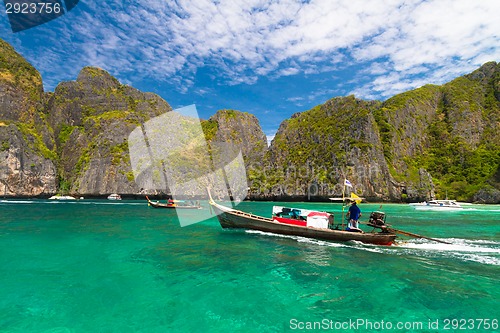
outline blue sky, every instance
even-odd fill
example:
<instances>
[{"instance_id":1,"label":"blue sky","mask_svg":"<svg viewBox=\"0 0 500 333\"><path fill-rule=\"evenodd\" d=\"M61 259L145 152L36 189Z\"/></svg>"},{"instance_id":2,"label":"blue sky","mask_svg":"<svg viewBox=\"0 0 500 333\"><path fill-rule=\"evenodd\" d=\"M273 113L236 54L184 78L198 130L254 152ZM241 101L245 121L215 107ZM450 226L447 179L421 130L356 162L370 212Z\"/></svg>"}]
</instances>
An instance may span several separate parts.
<instances>
[{"instance_id":1,"label":"blue sky","mask_svg":"<svg viewBox=\"0 0 500 333\"><path fill-rule=\"evenodd\" d=\"M390 0L386 1L336 0L265 1L255 0L96 1L82 0L74 9L56 20L22 32L12 33L5 13L0 14L0 36L11 44L41 72L46 91L52 91L59 82L75 79L81 68L90 65L105 69L122 82L143 90L159 94L174 108L195 103L201 117L207 119L219 109L228 108L249 112L257 116L266 135L272 137L282 121L296 112L305 111L333 97L353 94L360 98L384 100L398 93L430 83L441 84L472 71L487 61L500 61L500 0L434 0L420 1Z\"/></svg>"}]
</instances>

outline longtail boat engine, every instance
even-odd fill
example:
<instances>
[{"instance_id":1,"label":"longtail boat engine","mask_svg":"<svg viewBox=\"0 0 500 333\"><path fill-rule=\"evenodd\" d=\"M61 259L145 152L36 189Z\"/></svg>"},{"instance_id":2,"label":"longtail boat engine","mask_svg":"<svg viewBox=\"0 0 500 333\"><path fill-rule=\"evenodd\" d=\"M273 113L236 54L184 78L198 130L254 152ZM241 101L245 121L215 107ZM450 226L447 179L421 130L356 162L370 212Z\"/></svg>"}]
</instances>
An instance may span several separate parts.
<instances>
[{"instance_id":1,"label":"longtail boat engine","mask_svg":"<svg viewBox=\"0 0 500 333\"><path fill-rule=\"evenodd\" d=\"M379 228L384 232L388 232L387 227L388 227L385 222L386 218L385 212L375 211L370 214L370 216L369 221L367 225L375 228Z\"/></svg>"}]
</instances>

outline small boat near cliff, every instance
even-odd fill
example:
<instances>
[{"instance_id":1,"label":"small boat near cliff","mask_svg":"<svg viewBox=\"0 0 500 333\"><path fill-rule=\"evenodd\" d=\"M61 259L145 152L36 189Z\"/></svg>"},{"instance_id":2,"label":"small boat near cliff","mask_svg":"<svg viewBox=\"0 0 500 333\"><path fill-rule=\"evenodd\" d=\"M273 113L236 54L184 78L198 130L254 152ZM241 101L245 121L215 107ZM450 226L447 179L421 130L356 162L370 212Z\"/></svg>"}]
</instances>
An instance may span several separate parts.
<instances>
[{"instance_id":1,"label":"small boat near cliff","mask_svg":"<svg viewBox=\"0 0 500 333\"><path fill-rule=\"evenodd\" d=\"M121 196L119 194L113 193L114 194L110 194L107 198L109 200L122 200Z\"/></svg>"},{"instance_id":2,"label":"small boat near cliff","mask_svg":"<svg viewBox=\"0 0 500 333\"><path fill-rule=\"evenodd\" d=\"M450 200L446 199L444 200L432 200L425 202L418 203L414 203L408 204L412 207L417 210L432 210L441 211L460 210L464 208L455 200Z\"/></svg>"},{"instance_id":3,"label":"small boat near cliff","mask_svg":"<svg viewBox=\"0 0 500 333\"><path fill-rule=\"evenodd\" d=\"M158 201L155 202L151 201L146 195L146 198L148 202L148 206L155 208L179 209L201 209L199 202L195 203L191 203L181 200L175 200L169 199L165 205L165 203L161 203Z\"/></svg>"},{"instance_id":4,"label":"small boat near cliff","mask_svg":"<svg viewBox=\"0 0 500 333\"><path fill-rule=\"evenodd\" d=\"M380 232L356 232L336 229L333 222L334 218L332 213L313 211L275 206L273 209L273 218L259 216L234 209L218 204L210 197L209 203L215 212L222 228L233 229L245 229L256 230L285 235L291 235L323 240L339 242L358 241L364 243L378 245L391 245L395 240L397 236L392 230L385 227L385 222L380 218L383 213L377 212L372 213L369 226L380 229Z\"/></svg>"},{"instance_id":5,"label":"small boat near cliff","mask_svg":"<svg viewBox=\"0 0 500 333\"><path fill-rule=\"evenodd\" d=\"M55 195L50 197L47 199L52 200L66 201L71 200L77 200L76 198L68 195L62 196L64 195Z\"/></svg>"}]
</instances>

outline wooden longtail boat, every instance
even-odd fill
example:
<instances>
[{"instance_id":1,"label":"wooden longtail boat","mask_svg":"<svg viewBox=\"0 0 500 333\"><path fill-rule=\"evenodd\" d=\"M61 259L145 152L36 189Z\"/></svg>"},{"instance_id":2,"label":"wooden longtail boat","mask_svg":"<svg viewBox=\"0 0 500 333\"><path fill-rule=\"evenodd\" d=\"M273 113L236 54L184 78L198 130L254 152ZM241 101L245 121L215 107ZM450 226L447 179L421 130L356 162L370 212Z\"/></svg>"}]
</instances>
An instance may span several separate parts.
<instances>
[{"instance_id":1,"label":"wooden longtail boat","mask_svg":"<svg viewBox=\"0 0 500 333\"><path fill-rule=\"evenodd\" d=\"M158 202L159 201L155 202L151 201L147 196L146 198L148 202L148 205L154 208L159 208L180 209L201 209L201 207L198 203L198 205L189 205L182 201L169 200L166 204Z\"/></svg>"},{"instance_id":2,"label":"wooden longtail boat","mask_svg":"<svg viewBox=\"0 0 500 333\"><path fill-rule=\"evenodd\" d=\"M383 232L370 232L364 233L313 227L289 223L285 221L279 222L280 219L274 219L255 215L234 209L218 204L210 197L209 203L215 212L222 228L248 229L274 233L278 234L299 236L316 239L339 242L356 241L370 244L381 245L391 245L397 237L395 233L389 231L385 228L381 228ZM377 227L375 224L371 226Z\"/></svg>"}]
</instances>

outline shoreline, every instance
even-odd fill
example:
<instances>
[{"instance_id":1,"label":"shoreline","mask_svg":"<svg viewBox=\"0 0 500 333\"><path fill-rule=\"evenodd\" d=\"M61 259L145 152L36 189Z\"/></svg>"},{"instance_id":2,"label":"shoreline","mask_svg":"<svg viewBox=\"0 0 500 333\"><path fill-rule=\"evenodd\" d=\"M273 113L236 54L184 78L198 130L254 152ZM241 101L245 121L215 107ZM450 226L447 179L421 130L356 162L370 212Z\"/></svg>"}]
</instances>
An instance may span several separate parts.
<instances>
[{"instance_id":1,"label":"shoreline","mask_svg":"<svg viewBox=\"0 0 500 333\"><path fill-rule=\"evenodd\" d=\"M340 202L333 202L327 197L316 196L308 198L307 196L248 196L242 201L247 202L283 202L318 203L342 203ZM146 201L146 195L152 200L166 200L172 197L166 194L155 195L149 194L120 194L122 200L129 200ZM35 196L21 195L10 196L8 195L0 196L0 200L49 200L50 197L57 194L44 194ZM109 194L97 195L76 195L66 194L74 197L76 200L53 200L56 201L69 201L92 200L108 200L107 198ZM407 201L375 200L371 200L368 198L362 202L365 204L401 204L406 205L412 203L417 203L422 201ZM484 204L485 205L498 205L500 202L469 202L459 201L462 203L468 205ZM184 200L207 200L207 198L203 196L194 196L193 198L183 199Z\"/></svg>"}]
</instances>

